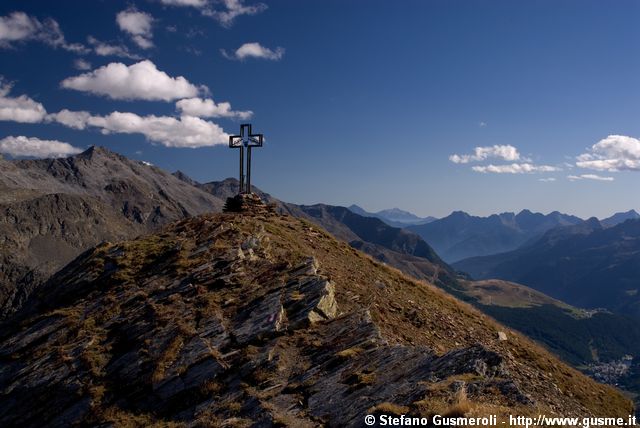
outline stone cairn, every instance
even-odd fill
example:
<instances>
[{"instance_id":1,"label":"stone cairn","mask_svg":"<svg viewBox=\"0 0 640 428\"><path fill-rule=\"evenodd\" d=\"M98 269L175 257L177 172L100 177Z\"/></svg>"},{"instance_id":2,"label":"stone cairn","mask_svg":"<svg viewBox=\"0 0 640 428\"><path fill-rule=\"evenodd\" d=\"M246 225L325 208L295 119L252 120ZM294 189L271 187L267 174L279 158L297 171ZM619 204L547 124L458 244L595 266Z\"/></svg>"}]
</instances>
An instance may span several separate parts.
<instances>
[{"instance_id":1,"label":"stone cairn","mask_svg":"<svg viewBox=\"0 0 640 428\"><path fill-rule=\"evenodd\" d=\"M255 215L266 215L275 213L275 204L265 204L257 194L253 193L243 193L232 197L228 197L223 210L224 212L243 213L249 213Z\"/></svg>"}]
</instances>

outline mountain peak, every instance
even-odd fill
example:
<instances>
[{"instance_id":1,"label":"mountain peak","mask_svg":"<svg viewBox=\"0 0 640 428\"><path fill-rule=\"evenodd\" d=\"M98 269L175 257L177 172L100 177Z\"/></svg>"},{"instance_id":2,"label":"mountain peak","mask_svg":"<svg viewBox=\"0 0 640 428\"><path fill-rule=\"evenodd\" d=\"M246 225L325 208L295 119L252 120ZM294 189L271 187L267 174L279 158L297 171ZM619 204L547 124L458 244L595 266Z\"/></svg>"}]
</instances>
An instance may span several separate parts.
<instances>
[{"instance_id":1,"label":"mountain peak","mask_svg":"<svg viewBox=\"0 0 640 428\"><path fill-rule=\"evenodd\" d=\"M115 159L119 158L126 159L125 157L102 146L92 145L86 150L72 157L75 158L93 160L100 158L107 157L105 158Z\"/></svg>"},{"instance_id":2,"label":"mountain peak","mask_svg":"<svg viewBox=\"0 0 640 428\"><path fill-rule=\"evenodd\" d=\"M471 215L464 211L460 210L455 210L457 211L453 211L449 216L449 217L458 218L466 218L471 217Z\"/></svg>"},{"instance_id":3,"label":"mountain peak","mask_svg":"<svg viewBox=\"0 0 640 428\"><path fill-rule=\"evenodd\" d=\"M616 213L610 217L606 218L601 221L602 225L606 227L611 227L624 222L628 220L634 220L640 218L640 214L638 214L634 208L630 210L625 212L620 212Z\"/></svg>"},{"instance_id":4,"label":"mountain peak","mask_svg":"<svg viewBox=\"0 0 640 428\"><path fill-rule=\"evenodd\" d=\"M180 170L178 170L174 172L173 171L172 175L181 180L191 185L197 185L198 183L186 174Z\"/></svg>"},{"instance_id":5,"label":"mountain peak","mask_svg":"<svg viewBox=\"0 0 640 428\"><path fill-rule=\"evenodd\" d=\"M601 223L598 218L594 217L591 217L584 221L590 227L594 229L601 229L602 227Z\"/></svg>"}]
</instances>

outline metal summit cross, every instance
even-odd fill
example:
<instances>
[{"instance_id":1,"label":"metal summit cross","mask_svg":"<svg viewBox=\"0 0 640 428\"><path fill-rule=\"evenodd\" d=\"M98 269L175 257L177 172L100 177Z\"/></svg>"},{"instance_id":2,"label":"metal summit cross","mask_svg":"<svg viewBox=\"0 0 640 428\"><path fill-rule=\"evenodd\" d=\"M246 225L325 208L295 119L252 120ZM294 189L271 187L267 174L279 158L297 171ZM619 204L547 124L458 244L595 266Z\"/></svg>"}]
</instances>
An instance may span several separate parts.
<instances>
[{"instance_id":1,"label":"metal summit cross","mask_svg":"<svg viewBox=\"0 0 640 428\"><path fill-rule=\"evenodd\" d=\"M239 190L239 194L247 194L251 193L251 151L252 147L262 147L263 143L263 134L252 134L252 124L241 124L240 129L240 135L233 135L229 137L229 148L240 148L239 180L240 184ZM246 175L246 184L245 181L245 170L244 149L247 148Z\"/></svg>"}]
</instances>

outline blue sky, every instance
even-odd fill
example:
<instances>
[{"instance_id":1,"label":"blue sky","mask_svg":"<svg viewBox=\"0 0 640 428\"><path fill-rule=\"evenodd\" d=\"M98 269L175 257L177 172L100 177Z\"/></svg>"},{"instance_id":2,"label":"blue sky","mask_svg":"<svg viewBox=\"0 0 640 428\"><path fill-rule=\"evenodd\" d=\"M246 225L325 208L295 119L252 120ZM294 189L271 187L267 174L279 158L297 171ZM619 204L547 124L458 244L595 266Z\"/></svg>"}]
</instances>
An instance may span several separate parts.
<instances>
[{"instance_id":1,"label":"blue sky","mask_svg":"<svg viewBox=\"0 0 640 428\"><path fill-rule=\"evenodd\" d=\"M526 208L544 212L558 210L582 216L602 216L640 206L636 198L640 168L640 63L637 1L344 1L158 0L110 1L18 1L0 3L0 148L6 153L39 155L69 153L96 144L173 171L179 169L201 182L237 175L237 153L223 143L246 119L267 136L264 148L254 151L253 183L284 200L300 203L358 204L372 211L396 206L423 215L443 216L456 209L480 215Z\"/></svg>"}]
</instances>

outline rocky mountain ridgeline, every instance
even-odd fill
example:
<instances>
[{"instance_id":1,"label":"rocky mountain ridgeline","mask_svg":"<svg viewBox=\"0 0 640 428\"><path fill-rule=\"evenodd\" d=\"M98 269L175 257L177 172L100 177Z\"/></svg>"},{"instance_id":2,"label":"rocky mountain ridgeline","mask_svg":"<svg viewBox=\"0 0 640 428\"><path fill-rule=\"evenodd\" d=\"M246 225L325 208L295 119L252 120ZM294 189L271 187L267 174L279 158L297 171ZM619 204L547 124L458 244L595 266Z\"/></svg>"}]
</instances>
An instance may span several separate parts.
<instances>
[{"instance_id":1,"label":"rocky mountain ridgeline","mask_svg":"<svg viewBox=\"0 0 640 428\"><path fill-rule=\"evenodd\" d=\"M127 239L158 228L167 223L201 213L221 210L224 201L153 166L132 160L103 148L95 146L80 154L66 158L35 160L1 161L0 166L0 303L0 319L22 305L32 289L83 251L105 240Z\"/></svg>"},{"instance_id":2,"label":"rocky mountain ridgeline","mask_svg":"<svg viewBox=\"0 0 640 428\"><path fill-rule=\"evenodd\" d=\"M38 288L20 311L0 326L0 425L5 426L67 426L75 424L101 426L330 426L361 425L365 413L448 414L520 414L626 416L632 411L631 403L613 388L595 383L531 342L430 285L412 280L332 237L307 221L268 212L210 214L175 222L155 234L116 243L104 243L84 253Z\"/></svg>"}]
</instances>

